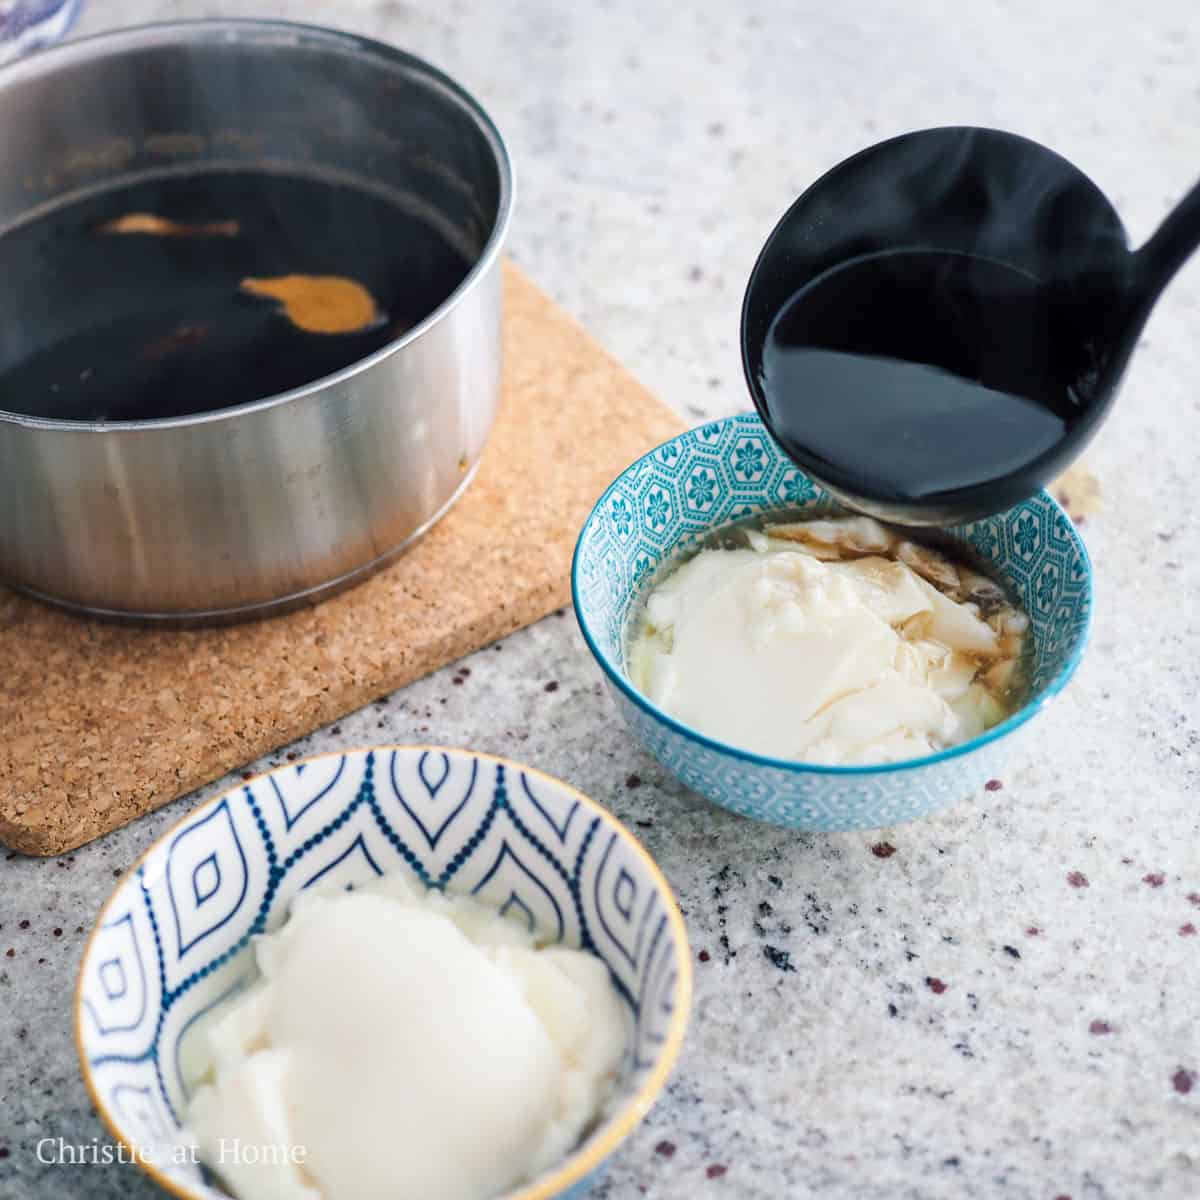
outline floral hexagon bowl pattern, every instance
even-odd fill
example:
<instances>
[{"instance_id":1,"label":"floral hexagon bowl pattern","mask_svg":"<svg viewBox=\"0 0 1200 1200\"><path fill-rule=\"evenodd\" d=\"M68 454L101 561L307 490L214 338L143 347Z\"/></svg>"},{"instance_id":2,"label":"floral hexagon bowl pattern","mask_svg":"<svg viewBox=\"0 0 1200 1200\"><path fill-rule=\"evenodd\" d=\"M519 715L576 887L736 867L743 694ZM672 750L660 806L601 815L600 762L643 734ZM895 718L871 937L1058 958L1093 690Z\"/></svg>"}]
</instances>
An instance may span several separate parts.
<instances>
[{"instance_id":1,"label":"floral hexagon bowl pattern","mask_svg":"<svg viewBox=\"0 0 1200 1200\"><path fill-rule=\"evenodd\" d=\"M600 1124L566 1160L503 1200L546 1200L582 1196L597 1179L608 1156L646 1113L665 1082L682 1043L690 1002L690 960L683 920L666 880L638 841L600 805L553 778L501 759L458 749L388 747L321 756L262 775L196 809L154 844L121 881L102 910L83 955L76 997L76 1035L83 1076L98 1114L134 1160L171 1194L190 1200L227 1200L224 1192L193 1162L180 1120L190 1098L181 1067L203 1014L255 977L250 939L284 921L292 898L318 881L349 886L397 871L415 877L427 886L475 896L547 937L599 955L630 1013L630 1039L617 1095Z\"/></svg>"},{"instance_id":2,"label":"floral hexagon bowl pattern","mask_svg":"<svg viewBox=\"0 0 1200 1200\"><path fill-rule=\"evenodd\" d=\"M762 757L711 739L674 720L634 689L625 669L626 633L641 590L660 568L693 547L720 525L778 509L818 512L836 507L836 502L786 458L756 415L743 415L702 425L663 444L628 467L596 504L579 537L572 571L573 605L586 642L603 669L619 710L645 747L690 789L740 814L792 828L827 831L878 827L916 819L970 796L998 774L1017 734L1067 683L1081 659L1091 625L1092 571L1084 544L1066 514L1044 491L1004 513L944 532L973 551L1012 587L1031 618L1033 655L1030 695L1022 709L977 739L933 755L881 766L831 767Z\"/></svg>"}]
</instances>

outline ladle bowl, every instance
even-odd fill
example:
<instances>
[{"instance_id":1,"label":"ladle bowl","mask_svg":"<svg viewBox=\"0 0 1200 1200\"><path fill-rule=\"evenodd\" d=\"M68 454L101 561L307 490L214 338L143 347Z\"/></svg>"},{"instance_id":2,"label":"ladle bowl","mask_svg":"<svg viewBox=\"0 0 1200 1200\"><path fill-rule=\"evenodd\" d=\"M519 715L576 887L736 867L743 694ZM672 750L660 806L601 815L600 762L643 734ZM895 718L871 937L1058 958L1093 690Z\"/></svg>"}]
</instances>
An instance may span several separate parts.
<instances>
[{"instance_id":1,"label":"ladle bowl","mask_svg":"<svg viewBox=\"0 0 1200 1200\"><path fill-rule=\"evenodd\" d=\"M1200 188L1194 190L1140 252L1130 252L1126 230L1112 204L1089 177L1054 151L1016 134L972 127L946 127L905 134L861 151L827 172L792 204L769 237L750 275L740 321L744 371L756 406L771 433L796 464L850 506L894 522L916 525L961 523L1007 509L1059 474L1090 440L1112 404L1142 325L1161 289L1193 249L1200 220ZM813 405L823 405L837 438L871 437L848 420L838 427L839 394L776 397L776 404L805 404L784 422L765 385L764 356L773 322L796 293L835 268L872 256L912 251L963 255L1016 269L1037 288L1037 328L1069 375L1069 410L1065 435L1017 465L997 463L986 478L965 479L957 486L904 491L870 487L862 475L812 450L795 431ZM887 454L882 444L864 449L863 454Z\"/></svg>"}]
</instances>

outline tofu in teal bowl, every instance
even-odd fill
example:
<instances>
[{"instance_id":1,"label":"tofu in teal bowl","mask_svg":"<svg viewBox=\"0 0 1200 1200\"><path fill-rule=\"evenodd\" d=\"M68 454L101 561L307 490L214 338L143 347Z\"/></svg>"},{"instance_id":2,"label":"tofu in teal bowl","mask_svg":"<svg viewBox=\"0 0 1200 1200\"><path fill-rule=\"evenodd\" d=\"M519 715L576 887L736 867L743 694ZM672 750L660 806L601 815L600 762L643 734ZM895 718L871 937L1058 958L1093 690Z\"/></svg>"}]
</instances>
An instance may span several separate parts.
<instances>
[{"instance_id":1,"label":"tofu in teal bowl","mask_svg":"<svg viewBox=\"0 0 1200 1200\"><path fill-rule=\"evenodd\" d=\"M786 458L755 415L741 415L701 426L666 442L625 469L598 501L578 537L572 572L574 608L586 642L604 672L616 705L640 742L688 788L737 813L782 826L817 831L875 828L920 818L970 796L1000 774L1018 736L1067 684L1082 658L1092 619L1092 572L1086 549L1065 511L1044 491L1004 513L939 533L1003 586L1029 617L1021 703L1007 717L972 739L923 756L872 765L824 765L750 752L698 731L658 707L631 681L628 638L647 589L725 525L774 513L814 517L839 510L837 502ZM736 692L724 702L740 703Z\"/></svg>"}]
</instances>

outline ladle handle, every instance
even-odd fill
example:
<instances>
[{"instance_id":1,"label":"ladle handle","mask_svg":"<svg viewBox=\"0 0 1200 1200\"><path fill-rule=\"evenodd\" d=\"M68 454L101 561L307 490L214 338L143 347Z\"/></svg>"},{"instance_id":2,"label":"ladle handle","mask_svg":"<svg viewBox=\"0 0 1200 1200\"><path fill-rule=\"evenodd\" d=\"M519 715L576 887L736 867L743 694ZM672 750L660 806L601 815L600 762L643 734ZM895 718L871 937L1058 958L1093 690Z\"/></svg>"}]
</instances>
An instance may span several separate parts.
<instances>
[{"instance_id":1,"label":"ladle handle","mask_svg":"<svg viewBox=\"0 0 1200 1200\"><path fill-rule=\"evenodd\" d=\"M1136 272L1135 286L1140 303L1151 305L1186 260L1200 247L1200 182L1198 182L1166 218L1154 233L1135 254Z\"/></svg>"}]
</instances>

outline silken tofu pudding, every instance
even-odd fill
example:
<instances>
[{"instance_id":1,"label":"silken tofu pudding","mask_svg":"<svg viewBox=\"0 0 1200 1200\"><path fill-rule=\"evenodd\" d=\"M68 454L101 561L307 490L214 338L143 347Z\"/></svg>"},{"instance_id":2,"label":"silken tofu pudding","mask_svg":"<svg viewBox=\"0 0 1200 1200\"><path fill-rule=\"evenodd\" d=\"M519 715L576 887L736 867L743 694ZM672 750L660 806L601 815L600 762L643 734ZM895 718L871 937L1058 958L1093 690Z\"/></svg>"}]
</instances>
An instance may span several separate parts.
<instances>
[{"instance_id":1,"label":"silken tofu pudding","mask_svg":"<svg viewBox=\"0 0 1200 1200\"><path fill-rule=\"evenodd\" d=\"M720 540L652 580L645 602L635 614L627 650L630 678L638 690L667 714L711 739L764 756L817 764L868 765L917 758L968 741L1003 720L1021 704L1028 619L1000 585L968 564L866 517L843 517L782 521L777 517L725 531Z\"/></svg>"},{"instance_id":2,"label":"silken tofu pudding","mask_svg":"<svg viewBox=\"0 0 1200 1200\"><path fill-rule=\"evenodd\" d=\"M582 951L542 943L528 930L472 899L429 891L395 876L353 891L300 894L284 926L253 943L261 978L208 1016L185 1072L198 1084L184 1118L200 1159L241 1200L489 1200L530 1179L568 1155L601 1117L615 1087L628 1040L625 1013L602 960ZM274 1154L228 1154L230 1145L276 1148Z\"/></svg>"}]
</instances>

